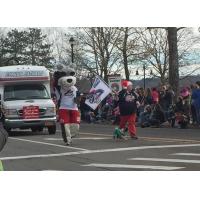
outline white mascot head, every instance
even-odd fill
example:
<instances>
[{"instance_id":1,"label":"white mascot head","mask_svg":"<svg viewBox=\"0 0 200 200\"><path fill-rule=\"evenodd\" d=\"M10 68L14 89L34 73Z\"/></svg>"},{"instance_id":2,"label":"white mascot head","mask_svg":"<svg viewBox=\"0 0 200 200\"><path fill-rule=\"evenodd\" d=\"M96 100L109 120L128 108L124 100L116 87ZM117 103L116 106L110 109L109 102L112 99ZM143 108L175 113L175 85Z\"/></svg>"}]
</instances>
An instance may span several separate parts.
<instances>
[{"instance_id":1,"label":"white mascot head","mask_svg":"<svg viewBox=\"0 0 200 200\"><path fill-rule=\"evenodd\" d=\"M54 74L55 89L56 87L59 91L61 87L64 90L68 90L70 87L75 85L76 83L76 81L75 72L73 68L74 68L74 64L73 66L66 66L62 64L59 63L57 66L57 70Z\"/></svg>"},{"instance_id":2,"label":"white mascot head","mask_svg":"<svg viewBox=\"0 0 200 200\"><path fill-rule=\"evenodd\" d=\"M58 83L58 85L64 90L68 90L70 87L75 85L76 83L76 77L72 76L66 76L59 78Z\"/></svg>"}]
</instances>

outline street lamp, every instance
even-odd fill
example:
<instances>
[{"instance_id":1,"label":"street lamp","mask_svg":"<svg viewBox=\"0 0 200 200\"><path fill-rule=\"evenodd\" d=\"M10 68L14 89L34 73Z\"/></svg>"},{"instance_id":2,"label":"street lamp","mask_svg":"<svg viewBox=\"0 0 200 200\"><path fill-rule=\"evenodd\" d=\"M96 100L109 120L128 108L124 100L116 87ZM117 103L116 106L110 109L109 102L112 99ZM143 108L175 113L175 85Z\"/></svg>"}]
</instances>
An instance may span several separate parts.
<instances>
[{"instance_id":1,"label":"street lamp","mask_svg":"<svg viewBox=\"0 0 200 200\"><path fill-rule=\"evenodd\" d=\"M71 46L71 62L74 63L74 49L75 41L73 37L71 37L69 41L69 42Z\"/></svg>"},{"instance_id":2,"label":"street lamp","mask_svg":"<svg viewBox=\"0 0 200 200\"><path fill-rule=\"evenodd\" d=\"M143 64L143 81L144 81L143 83L144 87L144 91L146 87L146 70L147 68L145 64ZM139 71L137 69L136 71L136 75L138 76L139 75ZM151 69L150 74L151 75L153 75L153 71Z\"/></svg>"}]
</instances>

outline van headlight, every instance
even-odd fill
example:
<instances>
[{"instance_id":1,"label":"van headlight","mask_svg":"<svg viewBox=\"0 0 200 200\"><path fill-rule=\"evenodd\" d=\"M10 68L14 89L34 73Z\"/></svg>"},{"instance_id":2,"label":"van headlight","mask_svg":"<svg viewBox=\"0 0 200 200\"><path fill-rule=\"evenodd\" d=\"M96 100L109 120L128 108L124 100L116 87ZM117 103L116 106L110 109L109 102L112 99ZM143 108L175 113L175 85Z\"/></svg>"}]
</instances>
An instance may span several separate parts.
<instances>
[{"instance_id":1,"label":"van headlight","mask_svg":"<svg viewBox=\"0 0 200 200\"><path fill-rule=\"evenodd\" d=\"M17 110L15 109L4 109L3 112L6 118L7 117L17 116Z\"/></svg>"},{"instance_id":2,"label":"van headlight","mask_svg":"<svg viewBox=\"0 0 200 200\"><path fill-rule=\"evenodd\" d=\"M56 108L54 107L47 107L46 110L46 115L56 115Z\"/></svg>"}]
</instances>

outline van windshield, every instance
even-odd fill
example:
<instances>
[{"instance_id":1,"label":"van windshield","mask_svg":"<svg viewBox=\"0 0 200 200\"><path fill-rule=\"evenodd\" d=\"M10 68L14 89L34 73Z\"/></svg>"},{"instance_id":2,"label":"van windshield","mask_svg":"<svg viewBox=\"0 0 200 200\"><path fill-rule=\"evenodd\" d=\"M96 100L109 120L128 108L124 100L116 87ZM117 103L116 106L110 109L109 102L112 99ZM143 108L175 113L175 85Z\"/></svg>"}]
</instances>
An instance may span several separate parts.
<instances>
[{"instance_id":1,"label":"van windshield","mask_svg":"<svg viewBox=\"0 0 200 200\"><path fill-rule=\"evenodd\" d=\"M4 101L22 100L33 99L50 99L50 97L44 85L34 84L36 85L31 84L27 84L25 85L11 85L5 86L4 93Z\"/></svg>"}]
</instances>

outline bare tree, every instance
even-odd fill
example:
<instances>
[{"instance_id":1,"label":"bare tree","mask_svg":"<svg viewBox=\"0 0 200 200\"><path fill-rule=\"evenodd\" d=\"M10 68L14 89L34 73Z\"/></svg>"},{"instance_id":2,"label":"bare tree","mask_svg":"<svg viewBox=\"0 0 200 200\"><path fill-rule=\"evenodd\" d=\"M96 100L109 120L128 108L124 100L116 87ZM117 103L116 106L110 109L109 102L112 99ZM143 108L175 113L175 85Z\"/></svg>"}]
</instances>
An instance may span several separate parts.
<instances>
[{"instance_id":1,"label":"bare tree","mask_svg":"<svg viewBox=\"0 0 200 200\"><path fill-rule=\"evenodd\" d=\"M159 77L162 84L166 82L168 70L168 45L166 31L162 29L156 28L150 29L142 28L138 28L137 31L140 37L140 45L144 54L141 54L141 56L139 56L139 59L144 60L150 65L154 68L155 73L154 75L155 77Z\"/></svg>"},{"instance_id":2,"label":"bare tree","mask_svg":"<svg viewBox=\"0 0 200 200\"><path fill-rule=\"evenodd\" d=\"M6 60L5 55L5 43L4 34L4 30L2 29L0 29L0 66L3 66L4 65Z\"/></svg>"},{"instance_id":3,"label":"bare tree","mask_svg":"<svg viewBox=\"0 0 200 200\"><path fill-rule=\"evenodd\" d=\"M189 65L193 64L197 62L196 58L193 56L197 55L198 57L199 49L196 53L195 48L195 46L199 44L200 42L200 35L195 35L192 28L184 28L180 27L182 28L177 28L177 36L178 54L179 64L179 68L183 66ZM187 73L186 74L187 76Z\"/></svg>"},{"instance_id":4,"label":"bare tree","mask_svg":"<svg viewBox=\"0 0 200 200\"><path fill-rule=\"evenodd\" d=\"M49 36L47 37L48 43L52 43L53 47L53 54L54 58L58 61L61 60L65 60L68 55L67 56L65 51L66 45L66 41L65 34L68 33L69 30L64 28L52 27L48 28L42 28L42 31Z\"/></svg>"},{"instance_id":5,"label":"bare tree","mask_svg":"<svg viewBox=\"0 0 200 200\"><path fill-rule=\"evenodd\" d=\"M43 31L49 36L48 38L49 42L51 42L54 48L53 54L56 61L57 62L73 67L76 72L77 76L83 76L85 72L83 65L84 56L85 52L83 50L83 46L81 42L81 38L80 29L78 28L62 28L55 27L51 28L44 28ZM74 63L72 66L71 61L71 47L69 41L72 36L74 37L75 43L73 50L74 52Z\"/></svg>"},{"instance_id":6,"label":"bare tree","mask_svg":"<svg viewBox=\"0 0 200 200\"><path fill-rule=\"evenodd\" d=\"M136 28L126 27L117 28L120 33L120 36L117 43L117 47L120 52L121 60L122 65L123 63L124 68L125 76L128 81L130 77L130 64L135 63L133 62L137 60L137 58L139 51L139 46L138 44L139 40L139 36L137 33Z\"/></svg>"},{"instance_id":7,"label":"bare tree","mask_svg":"<svg viewBox=\"0 0 200 200\"><path fill-rule=\"evenodd\" d=\"M70 37L73 36L76 41L76 45L74 47L74 51L75 63L77 67L77 72L81 75L87 75L87 71L94 72L101 76L107 81L108 74L113 73L120 73L124 72L126 79L129 79L131 69L134 65L138 65L141 61L146 63L148 66L153 68L154 76L160 78L161 83L164 84L169 81L169 69L172 70L169 66L169 54L172 50L169 50L169 39L172 40L168 36L168 28L149 28L115 27L110 28L108 27L92 27L90 28L52 28L50 37L54 45L54 52L57 60L62 60L64 63L69 64L71 60L71 50L69 42ZM191 28L181 28L177 28L177 47L179 65L176 70L180 70L180 67L190 64L193 60L191 55L193 54L194 45L200 41L198 37L194 35ZM184 76L188 76L187 72ZM174 78L170 78L171 81Z\"/></svg>"},{"instance_id":8,"label":"bare tree","mask_svg":"<svg viewBox=\"0 0 200 200\"><path fill-rule=\"evenodd\" d=\"M94 27L92 28L82 28L81 30L83 33L83 43L85 47L84 50L85 50L87 54L87 58L85 63L88 67L88 68L89 69L94 71L102 77L103 77L106 82L108 81L108 75L111 73L115 73L121 70L120 65L120 55L116 45L120 36L120 33L117 28L113 28L109 27L110 28L98 27ZM88 62L90 65L89 67Z\"/></svg>"},{"instance_id":9,"label":"bare tree","mask_svg":"<svg viewBox=\"0 0 200 200\"><path fill-rule=\"evenodd\" d=\"M141 46L143 49L143 51L150 52L145 55L143 55L141 59L145 59L147 63L153 67L154 71L154 76L160 78L161 83L164 84L170 80L168 80L169 76L169 41L170 43L172 38L168 38L168 31L172 31L171 30L170 28L138 28L137 30L140 37ZM192 50L195 44L199 41L199 37L195 36L192 31L191 28L184 28L180 27L182 28L177 28L177 52L178 56L177 58L180 64L179 66L178 64L178 71L182 66L190 64L192 60L190 55L194 52ZM171 49L170 51L171 55L172 55ZM187 76L187 73L185 73L185 76Z\"/></svg>"}]
</instances>

